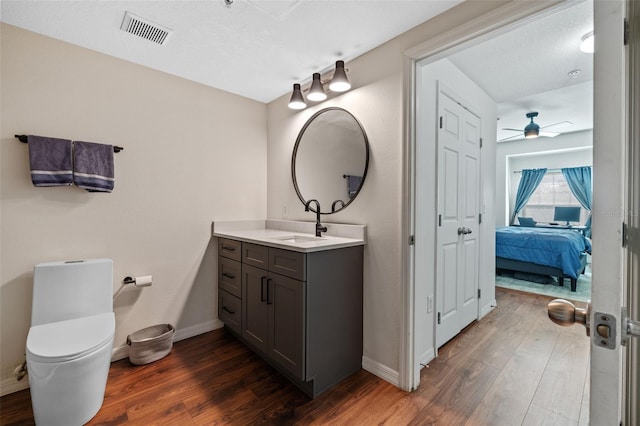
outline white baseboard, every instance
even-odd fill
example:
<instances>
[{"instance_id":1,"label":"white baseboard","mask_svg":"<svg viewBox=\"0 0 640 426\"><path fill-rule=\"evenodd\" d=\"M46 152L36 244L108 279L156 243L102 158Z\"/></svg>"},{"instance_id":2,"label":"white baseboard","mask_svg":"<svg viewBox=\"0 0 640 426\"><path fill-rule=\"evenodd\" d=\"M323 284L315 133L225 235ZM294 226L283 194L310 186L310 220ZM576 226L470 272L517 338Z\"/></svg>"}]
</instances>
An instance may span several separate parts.
<instances>
[{"instance_id":1,"label":"white baseboard","mask_svg":"<svg viewBox=\"0 0 640 426\"><path fill-rule=\"evenodd\" d=\"M0 396L2 396L29 388L28 377L25 377L20 381L13 377L5 379L0 382Z\"/></svg>"},{"instance_id":2,"label":"white baseboard","mask_svg":"<svg viewBox=\"0 0 640 426\"><path fill-rule=\"evenodd\" d=\"M481 308L480 314L478 319L481 319L492 311L497 305L497 303L495 299L492 302L487 305Z\"/></svg>"},{"instance_id":3,"label":"white baseboard","mask_svg":"<svg viewBox=\"0 0 640 426\"><path fill-rule=\"evenodd\" d=\"M362 357L362 367L367 371L375 375L392 384L397 387L400 387L399 372L392 369L384 365L374 361L366 357Z\"/></svg>"},{"instance_id":4,"label":"white baseboard","mask_svg":"<svg viewBox=\"0 0 640 426\"><path fill-rule=\"evenodd\" d=\"M218 319L215 319L210 321L185 328L177 329L174 335L173 341L175 342L199 335L217 329L222 328L225 324ZM121 346L113 348L112 352L111 363L129 357L128 345L125 344Z\"/></svg>"},{"instance_id":5,"label":"white baseboard","mask_svg":"<svg viewBox=\"0 0 640 426\"><path fill-rule=\"evenodd\" d=\"M421 364L421 368L427 365L431 360L435 359L435 348L431 347L433 348L430 348L422 354L420 356L419 363Z\"/></svg>"},{"instance_id":6,"label":"white baseboard","mask_svg":"<svg viewBox=\"0 0 640 426\"><path fill-rule=\"evenodd\" d=\"M192 326L185 328L177 329L174 337L174 341L179 341L221 328L224 326L224 323L218 319L215 319L210 321Z\"/></svg>"}]
</instances>

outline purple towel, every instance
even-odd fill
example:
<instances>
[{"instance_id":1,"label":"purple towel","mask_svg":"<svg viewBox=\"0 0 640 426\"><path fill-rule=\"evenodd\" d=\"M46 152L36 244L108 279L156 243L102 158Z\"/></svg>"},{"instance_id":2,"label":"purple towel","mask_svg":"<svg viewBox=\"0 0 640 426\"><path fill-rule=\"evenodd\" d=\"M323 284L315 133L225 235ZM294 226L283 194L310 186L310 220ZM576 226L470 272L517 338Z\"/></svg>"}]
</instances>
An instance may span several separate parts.
<instances>
[{"instance_id":1,"label":"purple towel","mask_svg":"<svg viewBox=\"0 0 640 426\"><path fill-rule=\"evenodd\" d=\"M31 179L35 187L63 186L67 186L71 185L73 180L72 165L72 144L70 140L29 135L28 140Z\"/></svg>"},{"instance_id":2,"label":"purple towel","mask_svg":"<svg viewBox=\"0 0 640 426\"><path fill-rule=\"evenodd\" d=\"M89 142L74 141L74 168L73 179L75 184L79 187L91 192L111 192L114 187L114 169L113 146Z\"/></svg>"}]
</instances>

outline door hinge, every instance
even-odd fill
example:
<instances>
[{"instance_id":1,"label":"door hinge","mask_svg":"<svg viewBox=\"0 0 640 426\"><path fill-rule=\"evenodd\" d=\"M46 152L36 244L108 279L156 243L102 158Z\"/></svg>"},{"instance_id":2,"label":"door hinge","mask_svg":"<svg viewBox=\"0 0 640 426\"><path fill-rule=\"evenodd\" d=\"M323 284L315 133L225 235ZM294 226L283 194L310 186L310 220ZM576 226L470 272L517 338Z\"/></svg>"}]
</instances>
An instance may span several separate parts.
<instances>
[{"instance_id":1,"label":"door hinge","mask_svg":"<svg viewBox=\"0 0 640 426\"><path fill-rule=\"evenodd\" d=\"M415 237L414 235L410 235L409 238L409 245L415 245Z\"/></svg>"},{"instance_id":2,"label":"door hinge","mask_svg":"<svg viewBox=\"0 0 640 426\"><path fill-rule=\"evenodd\" d=\"M441 314L439 311L437 314L437 323L440 324L441 324Z\"/></svg>"},{"instance_id":3,"label":"door hinge","mask_svg":"<svg viewBox=\"0 0 640 426\"><path fill-rule=\"evenodd\" d=\"M481 149L483 146L483 138L480 138L479 143Z\"/></svg>"},{"instance_id":4,"label":"door hinge","mask_svg":"<svg viewBox=\"0 0 640 426\"><path fill-rule=\"evenodd\" d=\"M481 299L481 289L478 289L478 299Z\"/></svg>"},{"instance_id":5,"label":"door hinge","mask_svg":"<svg viewBox=\"0 0 640 426\"><path fill-rule=\"evenodd\" d=\"M438 226L440 226L441 228L442 224L442 216L440 213L438 216Z\"/></svg>"},{"instance_id":6,"label":"door hinge","mask_svg":"<svg viewBox=\"0 0 640 426\"><path fill-rule=\"evenodd\" d=\"M443 118L441 115L439 118L439 128L442 129L443 127Z\"/></svg>"},{"instance_id":7,"label":"door hinge","mask_svg":"<svg viewBox=\"0 0 640 426\"><path fill-rule=\"evenodd\" d=\"M623 45L628 45L629 39L629 23L627 19L624 19L623 30Z\"/></svg>"},{"instance_id":8,"label":"door hinge","mask_svg":"<svg viewBox=\"0 0 640 426\"><path fill-rule=\"evenodd\" d=\"M627 247L628 241L628 226L624 221L622 224L622 247L625 248Z\"/></svg>"},{"instance_id":9,"label":"door hinge","mask_svg":"<svg viewBox=\"0 0 640 426\"><path fill-rule=\"evenodd\" d=\"M477 223L482 224L482 214L479 214L478 217L479 222Z\"/></svg>"}]
</instances>

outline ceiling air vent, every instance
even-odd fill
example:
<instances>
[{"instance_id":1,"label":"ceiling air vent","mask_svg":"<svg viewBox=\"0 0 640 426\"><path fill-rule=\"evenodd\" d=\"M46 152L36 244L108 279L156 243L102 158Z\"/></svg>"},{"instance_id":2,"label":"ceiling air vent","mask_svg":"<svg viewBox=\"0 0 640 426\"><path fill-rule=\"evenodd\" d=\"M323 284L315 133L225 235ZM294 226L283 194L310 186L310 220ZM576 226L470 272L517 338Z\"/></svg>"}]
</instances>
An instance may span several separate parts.
<instances>
[{"instance_id":1,"label":"ceiling air vent","mask_svg":"<svg viewBox=\"0 0 640 426\"><path fill-rule=\"evenodd\" d=\"M131 12L125 12L122 24L121 29L125 31L151 41L161 45L165 43L172 31L172 30L130 13Z\"/></svg>"}]
</instances>

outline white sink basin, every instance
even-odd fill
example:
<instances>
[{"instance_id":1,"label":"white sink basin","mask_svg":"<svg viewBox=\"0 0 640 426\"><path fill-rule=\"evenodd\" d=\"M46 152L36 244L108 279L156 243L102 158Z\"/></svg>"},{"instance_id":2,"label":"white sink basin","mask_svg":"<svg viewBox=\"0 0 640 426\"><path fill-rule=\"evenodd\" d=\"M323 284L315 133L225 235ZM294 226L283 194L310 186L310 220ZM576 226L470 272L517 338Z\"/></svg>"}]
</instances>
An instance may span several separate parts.
<instances>
[{"instance_id":1,"label":"white sink basin","mask_svg":"<svg viewBox=\"0 0 640 426\"><path fill-rule=\"evenodd\" d=\"M321 237L316 237L300 235L292 235L288 236L274 237L271 239L276 240L281 242L290 243L298 243L315 242L322 239Z\"/></svg>"}]
</instances>

